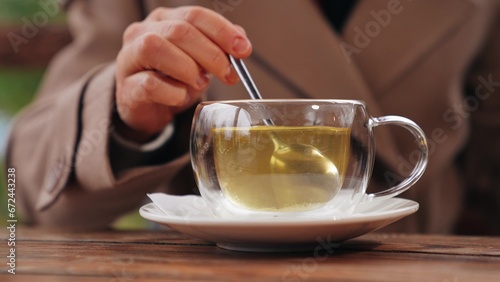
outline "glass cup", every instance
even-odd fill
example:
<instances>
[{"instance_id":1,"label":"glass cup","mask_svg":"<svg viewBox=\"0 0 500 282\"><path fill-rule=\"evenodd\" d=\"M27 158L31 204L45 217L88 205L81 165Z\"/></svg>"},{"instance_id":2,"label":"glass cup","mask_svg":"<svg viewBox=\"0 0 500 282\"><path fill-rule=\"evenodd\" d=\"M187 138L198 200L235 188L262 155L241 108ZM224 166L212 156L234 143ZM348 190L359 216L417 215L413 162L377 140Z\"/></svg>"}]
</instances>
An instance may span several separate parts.
<instances>
[{"instance_id":1,"label":"glass cup","mask_svg":"<svg viewBox=\"0 0 500 282\"><path fill-rule=\"evenodd\" d=\"M190 143L191 160L200 194L218 217L241 217L266 218L308 216L343 215L350 214L360 202L391 198L409 189L422 175L427 165L428 148L426 138L421 128L409 119L398 116L371 117L362 101L348 100L302 100L267 99L259 100L211 101L201 103L197 106L193 120ZM366 194L375 158L375 140L372 128L386 124L400 125L411 132L418 142L419 158L409 176L393 187L378 193Z\"/></svg>"}]
</instances>

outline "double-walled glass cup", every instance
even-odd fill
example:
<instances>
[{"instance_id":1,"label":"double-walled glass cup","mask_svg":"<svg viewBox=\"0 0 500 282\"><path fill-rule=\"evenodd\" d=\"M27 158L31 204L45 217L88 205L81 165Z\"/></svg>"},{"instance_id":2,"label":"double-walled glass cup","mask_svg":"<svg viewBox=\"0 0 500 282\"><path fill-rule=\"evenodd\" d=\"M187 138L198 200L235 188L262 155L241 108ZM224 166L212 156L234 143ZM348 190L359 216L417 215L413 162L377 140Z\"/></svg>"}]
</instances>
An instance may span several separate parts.
<instances>
[{"instance_id":1,"label":"double-walled glass cup","mask_svg":"<svg viewBox=\"0 0 500 282\"><path fill-rule=\"evenodd\" d=\"M348 100L266 100L211 101L199 103L195 112L191 131L190 150L192 164L200 193L215 214L221 217L244 217L265 218L307 216L340 215L350 214L360 202L393 197L409 189L421 176L426 168L428 149L425 135L419 126L409 119L398 116L371 117L362 101ZM407 178L392 188L373 194L365 194L371 176L375 155L374 127L387 124L399 125L410 131L417 140L419 157L413 170Z\"/></svg>"}]
</instances>

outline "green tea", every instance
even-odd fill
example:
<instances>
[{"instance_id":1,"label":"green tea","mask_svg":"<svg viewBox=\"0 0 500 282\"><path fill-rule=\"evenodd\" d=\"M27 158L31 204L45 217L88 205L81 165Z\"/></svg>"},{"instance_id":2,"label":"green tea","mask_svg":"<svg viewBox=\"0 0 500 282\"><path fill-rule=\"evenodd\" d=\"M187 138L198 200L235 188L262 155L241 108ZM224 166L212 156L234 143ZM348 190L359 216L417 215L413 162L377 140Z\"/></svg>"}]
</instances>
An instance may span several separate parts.
<instances>
[{"instance_id":1,"label":"green tea","mask_svg":"<svg viewBox=\"0 0 500 282\"><path fill-rule=\"evenodd\" d=\"M350 129L322 126L254 126L256 127L239 128L229 127L213 129L214 151L214 157L218 180L222 190L228 199L237 205L247 209L267 211L297 211L306 210L322 205L331 200L341 187L348 164L350 145ZM338 185L329 185L333 183L327 179L328 175L319 173L312 175L306 168L294 167L292 171L281 171L277 174L271 165L273 154L277 149L275 142L278 137L284 145L300 144L311 146L335 165L338 172ZM308 158L299 155L295 158ZM310 183L314 178L314 186ZM307 187L300 184L308 183Z\"/></svg>"}]
</instances>

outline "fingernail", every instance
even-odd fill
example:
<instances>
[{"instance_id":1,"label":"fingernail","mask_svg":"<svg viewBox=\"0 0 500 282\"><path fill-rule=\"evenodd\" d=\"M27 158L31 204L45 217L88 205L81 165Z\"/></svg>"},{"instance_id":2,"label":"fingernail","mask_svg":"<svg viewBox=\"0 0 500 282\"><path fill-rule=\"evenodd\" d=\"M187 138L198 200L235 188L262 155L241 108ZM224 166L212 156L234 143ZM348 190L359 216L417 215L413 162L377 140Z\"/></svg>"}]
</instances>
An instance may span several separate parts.
<instances>
[{"instance_id":1,"label":"fingernail","mask_svg":"<svg viewBox=\"0 0 500 282\"><path fill-rule=\"evenodd\" d=\"M197 86L201 89L205 88L209 83L210 79L206 73L200 73L200 74L197 80Z\"/></svg>"},{"instance_id":2,"label":"fingernail","mask_svg":"<svg viewBox=\"0 0 500 282\"><path fill-rule=\"evenodd\" d=\"M249 41L243 38L239 37L238 37L234 40L233 45L233 49L236 53L240 54L244 54L249 50L250 46L250 45Z\"/></svg>"},{"instance_id":3,"label":"fingernail","mask_svg":"<svg viewBox=\"0 0 500 282\"><path fill-rule=\"evenodd\" d=\"M236 83L238 81L238 77L235 70L230 66L227 69L225 77L226 81L230 83Z\"/></svg>"}]
</instances>

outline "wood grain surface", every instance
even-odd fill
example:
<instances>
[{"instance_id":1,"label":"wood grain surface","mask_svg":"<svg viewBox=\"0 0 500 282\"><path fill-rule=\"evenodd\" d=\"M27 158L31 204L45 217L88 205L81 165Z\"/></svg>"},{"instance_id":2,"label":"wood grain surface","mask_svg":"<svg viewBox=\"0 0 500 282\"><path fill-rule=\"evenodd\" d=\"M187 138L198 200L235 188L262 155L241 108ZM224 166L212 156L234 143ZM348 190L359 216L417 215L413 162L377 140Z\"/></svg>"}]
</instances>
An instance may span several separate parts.
<instances>
[{"instance_id":1,"label":"wood grain surface","mask_svg":"<svg viewBox=\"0 0 500 282\"><path fill-rule=\"evenodd\" d=\"M123 231L75 232L56 230L21 228L16 232L16 275L9 274L3 263L0 281L440 281L444 282L473 281L500 281L500 237L477 237L372 233L346 242L338 248L322 246L308 252L272 253L248 253L224 250L211 243L189 237L171 230L143 231ZM2 255L8 253L7 237L3 231L0 243Z\"/></svg>"}]
</instances>

